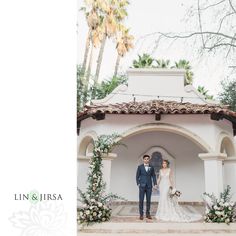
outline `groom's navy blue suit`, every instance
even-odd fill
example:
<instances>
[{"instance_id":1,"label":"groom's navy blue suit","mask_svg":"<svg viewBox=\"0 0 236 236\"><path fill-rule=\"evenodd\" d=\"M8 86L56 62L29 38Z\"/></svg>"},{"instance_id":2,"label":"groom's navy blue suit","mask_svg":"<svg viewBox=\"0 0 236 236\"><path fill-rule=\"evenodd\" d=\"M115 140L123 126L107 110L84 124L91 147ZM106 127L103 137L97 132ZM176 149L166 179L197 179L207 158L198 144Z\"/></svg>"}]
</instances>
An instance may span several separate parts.
<instances>
[{"instance_id":1,"label":"groom's navy blue suit","mask_svg":"<svg viewBox=\"0 0 236 236\"><path fill-rule=\"evenodd\" d=\"M146 215L149 216L150 216L150 206L151 202L152 186L152 181L155 186L157 184L156 177L153 166L149 165L148 170L147 172L144 165L144 164L138 166L136 174L136 182L139 187L139 208L140 216L143 216L143 207L144 197L146 193Z\"/></svg>"}]
</instances>

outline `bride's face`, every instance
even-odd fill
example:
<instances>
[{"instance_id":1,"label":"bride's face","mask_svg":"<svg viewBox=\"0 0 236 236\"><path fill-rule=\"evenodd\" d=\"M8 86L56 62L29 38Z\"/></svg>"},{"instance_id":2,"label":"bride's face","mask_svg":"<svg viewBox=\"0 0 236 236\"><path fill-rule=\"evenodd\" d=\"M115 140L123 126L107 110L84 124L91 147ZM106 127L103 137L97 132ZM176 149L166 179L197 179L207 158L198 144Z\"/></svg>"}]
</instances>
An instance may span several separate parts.
<instances>
[{"instance_id":1,"label":"bride's face","mask_svg":"<svg viewBox=\"0 0 236 236\"><path fill-rule=\"evenodd\" d=\"M163 161L162 167L165 168L167 168L167 162Z\"/></svg>"}]
</instances>

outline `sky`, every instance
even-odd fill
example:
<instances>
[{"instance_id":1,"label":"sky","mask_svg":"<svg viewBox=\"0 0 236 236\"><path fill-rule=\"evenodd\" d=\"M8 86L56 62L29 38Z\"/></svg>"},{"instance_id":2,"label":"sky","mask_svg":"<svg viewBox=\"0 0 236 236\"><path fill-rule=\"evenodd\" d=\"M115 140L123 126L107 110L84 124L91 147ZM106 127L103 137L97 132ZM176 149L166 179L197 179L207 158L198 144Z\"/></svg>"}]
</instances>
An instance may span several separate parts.
<instances>
[{"instance_id":1,"label":"sky","mask_svg":"<svg viewBox=\"0 0 236 236\"><path fill-rule=\"evenodd\" d=\"M148 0L144 1L138 0L130 0L130 4L128 7L128 17L125 22L131 33L135 38L134 47L121 61L120 66L120 72L126 71L131 66L132 62L137 56L138 54L147 53L158 59L168 59L172 62L182 59L189 60L193 68L194 77L194 81L193 85L196 87L199 85L204 86L208 90L210 95L218 96L216 95L221 91L220 81L227 77L229 70L228 66L222 55L212 55L205 57L200 57L197 52L199 45L191 40L178 40L172 43L168 40L162 40L156 49L155 46L156 35L152 36L144 37L155 32L171 33L188 32L197 26L196 19L193 17L189 18L187 16L190 6L196 4L196 0L164 0ZM106 44L101 70L100 80L107 79L112 75L114 70L116 57L115 44L111 39ZM83 12L78 12L78 63L82 62L84 54L86 36L87 36L88 29ZM98 50L96 50L94 56L93 71L95 71L96 59ZM83 0L78 0L78 7L80 8L83 4Z\"/></svg>"}]
</instances>

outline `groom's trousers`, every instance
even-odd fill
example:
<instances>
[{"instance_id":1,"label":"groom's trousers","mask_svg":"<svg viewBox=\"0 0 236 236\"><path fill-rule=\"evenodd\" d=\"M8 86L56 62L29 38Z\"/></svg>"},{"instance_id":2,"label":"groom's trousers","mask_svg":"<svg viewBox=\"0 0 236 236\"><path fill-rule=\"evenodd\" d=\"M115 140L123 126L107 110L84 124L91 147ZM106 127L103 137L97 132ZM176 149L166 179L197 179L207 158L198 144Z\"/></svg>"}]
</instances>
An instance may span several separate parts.
<instances>
[{"instance_id":1,"label":"groom's trousers","mask_svg":"<svg viewBox=\"0 0 236 236\"><path fill-rule=\"evenodd\" d=\"M144 197L146 194L146 216L149 216L150 214L150 208L151 200L152 188L146 185L147 186L142 187L141 185L139 188L139 210L140 216L143 216L143 209Z\"/></svg>"}]
</instances>

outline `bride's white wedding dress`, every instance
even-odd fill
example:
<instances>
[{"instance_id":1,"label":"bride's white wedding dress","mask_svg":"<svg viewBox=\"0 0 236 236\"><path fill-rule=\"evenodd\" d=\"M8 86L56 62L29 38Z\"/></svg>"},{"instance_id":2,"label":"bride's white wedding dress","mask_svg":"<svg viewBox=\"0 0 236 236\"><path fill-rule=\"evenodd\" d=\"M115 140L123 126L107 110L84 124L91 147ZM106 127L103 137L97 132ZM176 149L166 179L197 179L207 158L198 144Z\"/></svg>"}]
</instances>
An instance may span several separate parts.
<instances>
[{"instance_id":1,"label":"bride's white wedding dress","mask_svg":"<svg viewBox=\"0 0 236 236\"><path fill-rule=\"evenodd\" d=\"M177 200L176 197L171 198L169 197L170 177L170 169L168 169L168 170L164 172L164 171L160 170L160 177L159 188L160 194L158 208L155 217L159 220L163 221L182 222L186 222L199 221L202 217L202 215L195 213L188 212L179 205Z\"/></svg>"}]
</instances>

